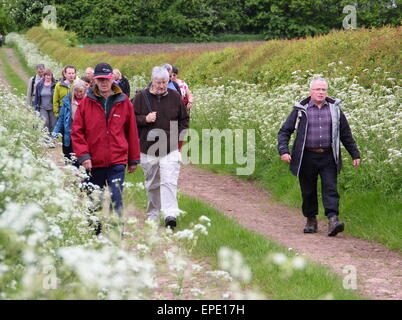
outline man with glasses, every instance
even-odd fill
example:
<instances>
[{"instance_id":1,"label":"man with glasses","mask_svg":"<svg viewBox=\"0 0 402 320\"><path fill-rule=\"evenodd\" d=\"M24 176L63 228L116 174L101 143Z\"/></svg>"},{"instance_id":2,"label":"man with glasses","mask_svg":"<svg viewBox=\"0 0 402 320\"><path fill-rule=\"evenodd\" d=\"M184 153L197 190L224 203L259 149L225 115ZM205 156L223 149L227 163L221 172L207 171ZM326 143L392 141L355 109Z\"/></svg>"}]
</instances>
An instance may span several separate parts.
<instances>
[{"instance_id":1,"label":"man with glasses","mask_svg":"<svg viewBox=\"0 0 402 320\"><path fill-rule=\"evenodd\" d=\"M322 189L322 197L325 213L329 220L328 227L328 236L335 236L344 230L344 223L338 219L339 211L339 195L337 189L337 175L340 171L342 166L340 146L341 141L352 158L354 167L358 167L360 163L360 154L352 135L348 122L340 107L341 101L327 96L328 83L322 78L315 78L310 83L310 96L299 102L285 121L278 133L278 150L282 161L290 163L290 169L294 175L298 176L303 200L302 207L303 214L307 219L307 223L304 229L304 233L317 233L317 221L316 216L318 212L317 189L317 179L320 174ZM297 134L291 156L288 145L291 135L296 130Z\"/></svg>"}]
</instances>

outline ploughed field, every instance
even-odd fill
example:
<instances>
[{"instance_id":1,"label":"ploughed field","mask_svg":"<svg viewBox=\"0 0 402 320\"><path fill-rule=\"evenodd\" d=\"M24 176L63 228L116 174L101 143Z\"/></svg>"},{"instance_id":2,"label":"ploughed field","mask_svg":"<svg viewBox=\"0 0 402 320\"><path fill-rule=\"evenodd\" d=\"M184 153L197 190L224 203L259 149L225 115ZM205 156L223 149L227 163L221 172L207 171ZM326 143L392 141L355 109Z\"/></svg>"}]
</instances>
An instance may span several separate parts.
<instances>
[{"instance_id":1,"label":"ploughed field","mask_svg":"<svg viewBox=\"0 0 402 320\"><path fill-rule=\"evenodd\" d=\"M245 46L253 46L260 45L266 43L265 41L256 41L254 42L220 42L198 43L177 43L155 44L138 44L116 45L85 45L86 49L92 52L101 52L106 51L113 55L147 54L169 53L179 51L208 51L221 50L227 47L232 46L238 46L236 47Z\"/></svg>"}]
</instances>

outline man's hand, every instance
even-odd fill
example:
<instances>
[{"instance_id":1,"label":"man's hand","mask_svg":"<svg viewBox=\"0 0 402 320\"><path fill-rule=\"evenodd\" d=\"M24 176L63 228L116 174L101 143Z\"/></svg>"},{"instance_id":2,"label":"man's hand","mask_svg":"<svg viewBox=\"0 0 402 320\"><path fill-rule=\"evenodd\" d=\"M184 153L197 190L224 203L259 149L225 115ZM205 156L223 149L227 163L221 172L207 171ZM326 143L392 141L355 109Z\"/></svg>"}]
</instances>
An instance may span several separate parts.
<instances>
[{"instance_id":1,"label":"man's hand","mask_svg":"<svg viewBox=\"0 0 402 320\"><path fill-rule=\"evenodd\" d=\"M146 117L146 122L148 123L155 122L156 120L156 116L157 112L150 112Z\"/></svg>"},{"instance_id":2,"label":"man's hand","mask_svg":"<svg viewBox=\"0 0 402 320\"><path fill-rule=\"evenodd\" d=\"M285 162L290 163L291 159L291 158L290 154L282 154L281 156L281 160Z\"/></svg>"},{"instance_id":3,"label":"man's hand","mask_svg":"<svg viewBox=\"0 0 402 320\"><path fill-rule=\"evenodd\" d=\"M92 163L90 159L86 160L82 163L82 165L87 171L91 171L92 167Z\"/></svg>"},{"instance_id":4,"label":"man's hand","mask_svg":"<svg viewBox=\"0 0 402 320\"><path fill-rule=\"evenodd\" d=\"M133 173L137 168L137 167L136 163L135 165L132 165L128 166L128 171L129 173Z\"/></svg>"},{"instance_id":5,"label":"man's hand","mask_svg":"<svg viewBox=\"0 0 402 320\"><path fill-rule=\"evenodd\" d=\"M360 164L360 159L354 159L353 162L353 167L358 167Z\"/></svg>"}]
</instances>

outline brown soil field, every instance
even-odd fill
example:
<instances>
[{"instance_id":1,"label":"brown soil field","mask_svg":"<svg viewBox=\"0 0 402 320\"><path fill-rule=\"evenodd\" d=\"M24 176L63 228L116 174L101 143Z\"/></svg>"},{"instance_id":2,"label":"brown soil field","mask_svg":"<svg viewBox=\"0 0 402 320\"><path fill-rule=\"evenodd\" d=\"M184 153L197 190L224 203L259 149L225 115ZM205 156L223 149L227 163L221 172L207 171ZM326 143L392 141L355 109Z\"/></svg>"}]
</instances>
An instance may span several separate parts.
<instances>
[{"instance_id":1,"label":"brown soil field","mask_svg":"<svg viewBox=\"0 0 402 320\"><path fill-rule=\"evenodd\" d=\"M221 42L199 43L181 43L159 44L139 44L117 45L86 45L85 48L92 52L101 52L106 51L113 55L124 55L147 54L151 54L168 53L182 51L212 51L221 50L227 47L256 46L266 43L265 41L259 41L255 42Z\"/></svg>"}]
</instances>

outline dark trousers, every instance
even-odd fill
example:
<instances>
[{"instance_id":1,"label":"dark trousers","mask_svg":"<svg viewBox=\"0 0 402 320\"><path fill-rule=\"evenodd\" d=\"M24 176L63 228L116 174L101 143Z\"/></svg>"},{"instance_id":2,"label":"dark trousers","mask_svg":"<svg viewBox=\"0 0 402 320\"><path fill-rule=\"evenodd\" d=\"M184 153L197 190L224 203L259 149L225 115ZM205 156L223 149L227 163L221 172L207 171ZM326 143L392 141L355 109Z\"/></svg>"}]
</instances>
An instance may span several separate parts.
<instances>
[{"instance_id":1,"label":"dark trousers","mask_svg":"<svg viewBox=\"0 0 402 320\"><path fill-rule=\"evenodd\" d=\"M65 146L64 144L64 140L63 138L62 150L65 158L71 160L71 164L76 167L78 168L79 166L77 159L72 159L71 153L73 153L73 151L71 143L70 142L70 146Z\"/></svg>"},{"instance_id":2,"label":"dark trousers","mask_svg":"<svg viewBox=\"0 0 402 320\"><path fill-rule=\"evenodd\" d=\"M123 186L125 175L125 165L120 164L109 167L92 168L90 175L89 182L100 187L102 190L107 184L111 193L111 203L110 207L111 211L115 211L121 217L123 213L123 203L122 198Z\"/></svg>"},{"instance_id":3,"label":"dark trousers","mask_svg":"<svg viewBox=\"0 0 402 320\"><path fill-rule=\"evenodd\" d=\"M339 195L337 191L337 169L336 164L333 158L332 151L320 153L315 153L305 150L303 156L302 163L299 174L299 180L303 201L302 207L303 215L306 217L311 217L318 214L317 186L318 174L321 179L322 194L322 198L326 216L335 214L339 215Z\"/></svg>"}]
</instances>

